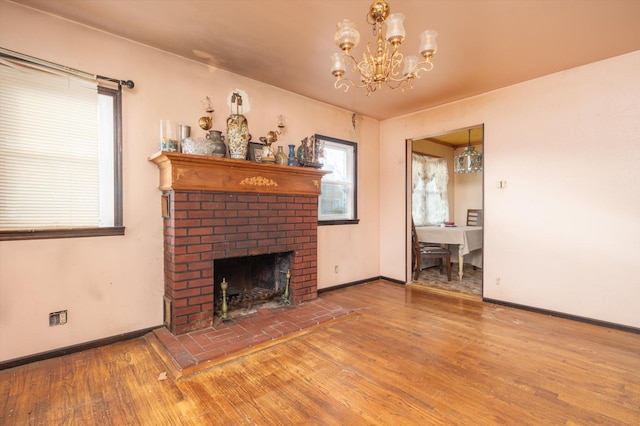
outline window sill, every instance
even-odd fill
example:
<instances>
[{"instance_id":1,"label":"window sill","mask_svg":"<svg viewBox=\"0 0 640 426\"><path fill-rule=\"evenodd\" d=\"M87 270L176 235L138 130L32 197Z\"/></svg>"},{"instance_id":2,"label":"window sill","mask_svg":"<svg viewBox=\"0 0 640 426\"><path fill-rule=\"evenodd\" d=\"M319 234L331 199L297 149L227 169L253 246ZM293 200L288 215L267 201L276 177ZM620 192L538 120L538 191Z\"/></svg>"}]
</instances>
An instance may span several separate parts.
<instances>
[{"instance_id":1,"label":"window sill","mask_svg":"<svg viewBox=\"0 0 640 426\"><path fill-rule=\"evenodd\" d=\"M86 228L45 229L23 230L0 230L0 241L21 240L48 239L69 238L91 237L114 236L125 235L125 227L121 226L120 227Z\"/></svg>"},{"instance_id":2,"label":"window sill","mask_svg":"<svg viewBox=\"0 0 640 426\"><path fill-rule=\"evenodd\" d=\"M354 225L359 223L359 219L344 219L340 220L322 220L318 221L318 226L339 225L347 225L354 224Z\"/></svg>"}]
</instances>

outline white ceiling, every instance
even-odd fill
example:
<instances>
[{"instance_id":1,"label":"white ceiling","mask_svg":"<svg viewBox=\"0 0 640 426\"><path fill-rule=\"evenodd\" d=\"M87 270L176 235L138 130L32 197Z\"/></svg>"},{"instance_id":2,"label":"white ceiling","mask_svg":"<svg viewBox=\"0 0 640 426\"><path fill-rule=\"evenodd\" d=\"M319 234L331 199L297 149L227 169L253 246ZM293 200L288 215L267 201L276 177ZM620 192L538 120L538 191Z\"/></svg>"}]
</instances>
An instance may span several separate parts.
<instances>
[{"instance_id":1,"label":"white ceiling","mask_svg":"<svg viewBox=\"0 0 640 426\"><path fill-rule=\"evenodd\" d=\"M368 41L373 41L372 30L365 20L371 0L54 0L14 0L14 2L38 9L120 36L368 116L379 119L395 117L464 98L538 77L640 49L640 0L388 0L393 12L404 12L407 37L401 49L404 54L417 54L419 33L426 28L438 30L438 52L434 59L435 69L414 82L414 90L405 93L383 89L366 98L363 89L351 89L346 93L333 88L334 79L330 72L330 54L339 51L333 41L336 23L345 17L355 21L361 33L361 44L354 50L357 58Z\"/></svg>"}]
</instances>

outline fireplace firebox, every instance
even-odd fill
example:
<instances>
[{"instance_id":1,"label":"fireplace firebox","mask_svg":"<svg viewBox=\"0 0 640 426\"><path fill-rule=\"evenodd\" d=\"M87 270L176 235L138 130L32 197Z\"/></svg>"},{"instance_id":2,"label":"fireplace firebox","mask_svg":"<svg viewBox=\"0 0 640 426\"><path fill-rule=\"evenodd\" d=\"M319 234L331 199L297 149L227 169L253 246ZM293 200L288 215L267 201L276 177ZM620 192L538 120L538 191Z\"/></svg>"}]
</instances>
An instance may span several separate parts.
<instances>
[{"instance_id":1,"label":"fireplace firebox","mask_svg":"<svg viewBox=\"0 0 640 426\"><path fill-rule=\"evenodd\" d=\"M287 273L290 273L292 252L272 254L234 258L214 260L214 308L216 316L222 316L222 297L221 284L224 278L228 286L226 290L227 308L227 317L233 317L248 312L259 306L274 302L282 302L287 284Z\"/></svg>"}]
</instances>

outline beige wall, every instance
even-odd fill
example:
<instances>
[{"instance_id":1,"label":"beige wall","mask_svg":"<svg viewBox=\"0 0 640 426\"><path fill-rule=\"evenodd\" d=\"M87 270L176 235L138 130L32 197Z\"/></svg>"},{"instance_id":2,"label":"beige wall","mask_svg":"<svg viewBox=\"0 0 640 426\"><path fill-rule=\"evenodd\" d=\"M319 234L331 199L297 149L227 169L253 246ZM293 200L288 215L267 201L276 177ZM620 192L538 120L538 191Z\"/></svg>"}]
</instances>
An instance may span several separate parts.
<instances>
[{"instance_id":1,"label":"beige wall","mask_svg":"<svg viewBox=\"0 0 640 426\"><path fill-rule=\"evenodd\" d=\"M485 219L484 244L484 297L640 328L640 277L636 271L640 258L637 246L640 239L640 91L640 50L629 54L551 75L464 100L381 123L381 193L386 202L380 204L381 229L380 268L382 275L401 280L406 278L409 266L406 255L408 230L406 226L405 163L407 153L397 149L406 138L417 138L484 122L484 197ZM506 189L497 189L497 182L507 181Z\"/></svg>"},{"instance_id":2,"label":"beige wall","mask_svg":"<svg viewBox=\"0 0 640 426\"><path fill-rule=\"evenodd\" d=\"M88 238L0 242L0 361L11 359L159 325L162 321L163 273L162 228L157 168L146 159L158 149L159 119L168 119L191 126L195 133L198 118L204 114L200 100L209 95L215 104L214 128L222 129L229 112L226 102L227 94L238 87L250 95L251 109L247 116L254 139L275 128L278 113L286 115L287 127L280 143L298 145L301 139L315 133L358 142L360 184L358 195L360 224L319 228L318 280L319 288L379 276L378 194L378 121L366 118L359 119L357 128L353 129L351 112L330 106L248 79L15 5L1 0L0 5L0 43L3 47L86 71L123 79L132 79L136 85L134 90L123 89L123 116L124 221L127 235L120 237ZM48 327L48 313L68 309L68 325ZM46 143L46 129L34 128L34 135Z\"/></svg>"}]
</instances>

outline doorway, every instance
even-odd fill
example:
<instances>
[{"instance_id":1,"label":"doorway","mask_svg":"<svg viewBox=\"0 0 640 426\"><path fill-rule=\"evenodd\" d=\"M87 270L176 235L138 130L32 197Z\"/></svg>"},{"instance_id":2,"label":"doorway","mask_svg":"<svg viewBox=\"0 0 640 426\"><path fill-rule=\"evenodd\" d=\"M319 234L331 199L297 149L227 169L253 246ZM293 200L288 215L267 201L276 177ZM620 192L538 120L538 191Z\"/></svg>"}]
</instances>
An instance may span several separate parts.
<instances>
[{"instance_id":1,"label":"doorway","mask_svg":"<svg viewBox=\"0 0 640 426\"><path fill-rule=\"evenodd\" d=\"M411 190L408 205L409 216L419 231L421 243L439 244L443 241L423 241L438 230L430 227L446 227L443 232L476 239L475 243L469 243L466 248L457 244L449 244L445 246L451 251L452 268L452 279L448 282L446 274L441 273L438 261L426 259L419 263L420 269L414 282L429 287L482 298L482 230L484 214L483 203L483 171L456 173L454 165L456 157L466 150L476 152L483 156L484 136L484 126L480 124L444 133L414 139L410 141L410 152L408 172L408 183ZM481 210L480 229L467 227L467 210ZM458 255L460 246L462 255ZM462 280L458 272L462 271Z\"/></svg>"}]
</instances>

